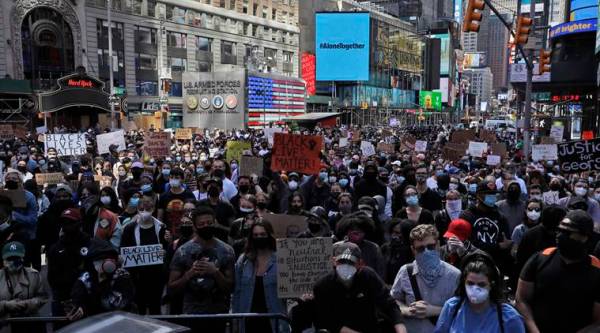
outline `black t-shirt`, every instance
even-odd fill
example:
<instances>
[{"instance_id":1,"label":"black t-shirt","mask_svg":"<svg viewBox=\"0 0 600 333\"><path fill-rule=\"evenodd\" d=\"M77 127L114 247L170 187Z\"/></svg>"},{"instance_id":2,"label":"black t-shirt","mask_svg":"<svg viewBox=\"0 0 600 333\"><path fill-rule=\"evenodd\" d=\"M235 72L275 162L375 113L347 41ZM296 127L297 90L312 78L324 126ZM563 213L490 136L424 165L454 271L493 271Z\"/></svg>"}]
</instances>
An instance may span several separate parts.
<instances>
[{"instance_id":1,"label":"black t-shirt","mask_svg":"<svg viewBox=\"0 0 600 333\"><path fill-rule=\"evenodd\" d=\"M600 303L600 261L594 257L588 257L585 261L572 264L566 264L561 257L558 250L551 248L534 255L525 265L521 273L520 279L535 284L533 299L530 304L535 322L542 333L552 333L575 332L594 322L592 316L594 303Z\"/></svg>"},{"instance_id":2,"label":"black t-shirt","mask_svg":"<svg viewBox=\"0 0 600 333\"><path fill-rule=\"evenodd\" d=\"M500 242L509 237L508 232L508 225L505 218L499 213L497 209L491 209L487 211L482 211L476 207L472 207L462 212L459 218L467 220L472 225L471 240L473 244L478 248L493 255L498 251Z\"/></svg>"},{"instance_id":3,"label":"black t-shirt","mask_svg":"<svg viewBox=\"0 0 600 333\"><path fill-rule=\"evenodd\" d=\"M169 191L161 195L158 204L158 209L164 210L164 222L175 237L179 236L178 228L184 213L183 207L186 202L191 201L195 201L195 196L190 190L184 190L182 193L176 194L171 191Z\"/></svg>"}]
</instances>

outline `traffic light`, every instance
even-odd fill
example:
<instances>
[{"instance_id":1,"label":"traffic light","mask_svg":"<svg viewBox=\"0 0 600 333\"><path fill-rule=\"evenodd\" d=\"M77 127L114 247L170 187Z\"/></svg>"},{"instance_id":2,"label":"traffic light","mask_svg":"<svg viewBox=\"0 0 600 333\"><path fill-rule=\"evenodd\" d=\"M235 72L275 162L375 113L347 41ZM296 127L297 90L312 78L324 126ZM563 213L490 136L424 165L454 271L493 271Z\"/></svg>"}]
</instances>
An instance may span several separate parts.
<instances>
[{"instance_id":1,"label":"traffic light","mask_svg":"<svg viewBox=\"0 0 600 333\"><path fill-rule=\"evenodd\" d=\"M522 16L518 16L517 21L517 28L515 32L515 42L518 46L519 44L523 45L526 44L528 40L529 34L531 30L531 26L533 23L533 19L526 17Z\"/></svg>"},{"instance_id":2,"label":"traffic light","mask_svg":"<svg viewBox=\"0 0 600 333\"><path fill-rule=\"evenodd\" d=\"M482 17L481 11L483 11L485 4L484 0L468 0L467 10L466 10L463 21L463 32L478 32L480 28L480 24Z\"/></svg>"},{"instance_id":3,"label":"traffic light","mask_svg":"<svg viewBox=\"0 0 600 333\"><path fill-rule=\"evenodd\" d=\"M542 75L547 72L550 72L550 65L551 61L550 59L551 55L551 51L546 50L541 48L540 53L539 60L539 64L538 75Z\"/></svg>"}]
</instances>

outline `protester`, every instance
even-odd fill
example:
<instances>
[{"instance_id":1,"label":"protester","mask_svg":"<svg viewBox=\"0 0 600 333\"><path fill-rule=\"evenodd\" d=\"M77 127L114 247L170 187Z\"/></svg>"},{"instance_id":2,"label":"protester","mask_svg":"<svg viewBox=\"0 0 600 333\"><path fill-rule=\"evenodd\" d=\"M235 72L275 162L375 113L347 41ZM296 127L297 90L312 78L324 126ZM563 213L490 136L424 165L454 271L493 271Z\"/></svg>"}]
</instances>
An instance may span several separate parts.
<instances>
[{"instance_id":1,"label":"protester","mask_svg":"<svg viewBox=\"0 0 600 333\"><path fill-rule=\"evenodd\" d=\"M462 219L454 219L449 225L447 230L443 236L446 244L440 248L440 257L446 262L456 267L460 267L460 263L464 257L478 250L472 243L470 240L471 239L472 227L470 223Z\"/></svg>"}]
</instances>

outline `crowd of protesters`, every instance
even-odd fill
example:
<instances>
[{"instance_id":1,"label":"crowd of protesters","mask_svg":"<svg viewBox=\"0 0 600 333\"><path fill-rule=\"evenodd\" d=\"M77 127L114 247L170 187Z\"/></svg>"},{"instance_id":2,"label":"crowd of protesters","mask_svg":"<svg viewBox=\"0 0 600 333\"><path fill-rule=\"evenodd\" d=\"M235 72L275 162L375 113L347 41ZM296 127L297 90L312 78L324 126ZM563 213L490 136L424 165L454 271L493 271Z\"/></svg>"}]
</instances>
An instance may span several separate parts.
<instances>
[{"instance_id":1,"label":"crowd of protesters","mask_svg":"<svg viewBox=\"0 0 600 333\"><path fill-rule=\"evenodd\" d=\"M193 321L188 325L196 332L223 332L227 329L242 332L417 332L600 332L600 261L594 255L600 252L600 171L564 174L553 160L525 163L520 144L511 133L498 132L496 138L508 146L508 156L500 165L488 166L484 157L463 156L452 161L443 150L453 130L447 126L404 128L281 129L288 133L321 135L324 142L318 174L301 174L294 170L272 171L272 145L264 130L204 131L188 140L173 140L169 157L155 157L144 154L144 130L126 131L126 149L110 146L110 153L98 155L95 136L109 130L86 129L87 155L61 156L35 135L4 141L0 147L3 191L12 195L0 195L0 236L3 264L0 276L0 308L3 318L33 316L48 302L53 316L65 316L71 321L118 309L144 315L177 314L278 313L291 317L289 322L253 318L231 328L221 321ZM297 299L279 299L277 291L277 252L274 229L267 217L271 213L306 216L307 226L296 237L333 237L332 270L315 284L312 292ZM120 248L161 244L164 257L162 264L123 268ZM262 157L263 174L246 174L236 159L227 160L226 144L231 141L248 141L251 147L242 154ZM384 142L394 147L367 157L361 152L361 141ZM63 181L53 185L36 183L36 174L63 173ZM427 151L417 153L405 142L407 137L427 141ZM82 132L62 127L52 133ZM47 265L47 283L38 273ZM25 193L17 206L13 193Z\"/></svg>"}]
</instances>

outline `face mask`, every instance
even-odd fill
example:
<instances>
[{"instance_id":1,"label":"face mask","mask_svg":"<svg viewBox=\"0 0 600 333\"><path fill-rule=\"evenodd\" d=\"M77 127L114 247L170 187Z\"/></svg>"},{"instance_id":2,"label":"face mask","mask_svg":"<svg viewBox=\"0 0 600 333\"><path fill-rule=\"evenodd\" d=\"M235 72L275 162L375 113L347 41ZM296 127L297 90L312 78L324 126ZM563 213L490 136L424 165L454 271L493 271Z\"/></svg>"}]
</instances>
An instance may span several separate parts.
<instances>
[{"instance_id":1,"label":"face mask","mask_svg":"<svg viewBox=\"0 0 600 333\"><path fill-rule=\"evenodd\" d=\"M262 210L265 209L266 209L267 205L267 203L265 202L257 202L257 208Z\"/></svg>"},{"instance_id":2,"label":"face mask","mask_svg":"<svg viewBox=\"0 0 600 333\"><path fill-rule=\"evenodd\" d=\"M238 165L234 163L231 164L231 169L234 170L236 170L238 167Z\"/></svg>"},{"instance_id":3,"label":"face mask","mask_svg":"<svg viewBox=\"0 0 600 333\"><path fill-rule=\"evenodd\" d=\"M18 166L17 169L19 171L22 173L25 173L26 171L26 166Z\"/></svg>"},{"instance_id":4,"label":"face mask","mask_svg":"<svg viewBox=\"0 0 600 333\"><path fill-rule=\"evenodd\" d=\"M271 242L269 237L257 237L253 239L253 243L254 243L256 249L267 249L269 248L271 244L270 245Z\"/></svg>"},{"instance_id":5,"label":"face mask","mask_svg":"<svg viewBox=\"0 0 600 333\"><path fill-rule=\"evenodd\" d=\"M424 251L415 255L416 262L419 268L419 272L422 276L426 283L430 285L435 282L438 278L439 272L442 267L440 258L438 250L433 250L425 249Z\"/></svg>"},{"instance_id":6,"label":"face mask","mask_svg":"<svg viewBox=\"0 0 600 333\"><path fill-rule=\"evenodd\" d=\"M139 202L139 198L135 197L132 197L129 202L129 206L133 208L136 208L138 206Z\"/></svg>"},{"instance_id":7,"label":"face mask","mask_svg":"<svg viewBox=\"0 0 600 333\"><path fill-rule=\"evenodd\" d=\"M600 202L600 193L596 193L595 195L594 193L594 198L595 200Z\"/></svg>"},{"instance_id":8,"label":"face mask","mask_svg":"<svg viewBox=\"0 0 600 333\"><path fill-rule=\"evenodd\" d=\"M175 188L179 188L181 184L181 181L178 179L170 179L169 182L170 186Z\"/></svg>"},{"instance_id":9,"label":"face mask","mask_svg":"<svg viewBox=\"0 0 600 333\"><path fill-rule=\"evenodd\" d=\"M102 260L94 261L94 266L97 272L100 273L104 273L108 275L109 275L113 274L116 270L117 268L116 263L114 260L108 259L104 259L106 260Z\"/></svg>"},{"instance_id":10,"label":"face mask","mask_svg":"<svg viewBox=\"0 0 600 333\"><path fill-rule=\"evenodd\" d=\"M343 188L347 187L349 182L348 179L343 178L345 179L340 179L339 183L342 188Z\"/></svg>"},{"instance_id":11,"label":"face mask","mask_svg":"<svg viewBox=\"0 0 600 333\"><path fill-rule=\"evenodd\" d=\"M469 184L468 191L468 192L473 194L476 193L477 188L477 184L473 183L474 184Z\"/></svg>"},{"instance_id":12,"label":"face mask","mask_svg":"<svg viewBox=\"0 0 600 333\"><path fill-rule=\"evenodd\" d=\"M449 190L457 190L458 188L458 184L452 183L450 183L449 186Z\"/></svg>"},{"instance_id":13,"label":"face mask","mask_svg":"<svg viewBox=\"0 0 600 333\"><path fill-rule=\"evenodd\" d=\"M184 161L187 163L191 162L191 158L190 157L186 157L185 156Z\"/></svg>"},{"instance_id":14,"label":"face mask","mask_svg":"<svg viewBox=\"0 0 600 333\"><path fill-rule=\"evenodd\" d=\"M122 170L123 171L119 171L118 175L121 177L125 177L126 175L126 171Z\"/></svg>"},{"instance_id":15,"label":"face mask","mask_svg":"<svg viewBox=\"0 0 600 333\"><path fill-rule=\"evenodd\" d=\"M583 258L586 254L586 244L575 240L571 238L569 232L563 232L559 230L556 237L557 246L561 255L568 259L574 260L578 260Z\"/></svg>"},{"instance_id":16,"label":"face mask","mask_svg":"<svg viewBox=\"0 0 600 333\"><path fill-rule=\"evenodd\" d=\"M18 188L18 182L13 180L7 180L6 182L5 180L5 185L6 189L13 190L19 189Z\"/></svg>"},{"instance_id":17,"label":"face mask","mask_svg":"<svg viewBox=\"0 0 600 333\"><path fill-rule=\"evenodd\" d=\"M488 298L489 296L489 290L475 285L471 285L473 286L467 286L465 287L467 296L470 302L474 304L481 304L485 302Z\"/></svg>"},{"instance_id":18,"label":"face mask","mask_svg":"<svg viewBox=\"0 0 600 333\"><path fill-rule=\"evenodd\" d=\"M326 172L320 172L319 175L320 180L324 182L327 181L328 177L328 173Z\"/></svg>"},{"instance_id":19,"label":"face mask","mask_svg":"<svg viewBox=\"0 0 600 333\"><path fill-rule=\"evenodd\" d=\"M44 160L40 160L39 159L38 164L41 166L45 165L46 161Z\"/></svg>"},{"instance_id":20,"label":"face mask","mask_svg":"<svg viewBox=\"0 0 600 333\"><path fill-rule=\"evenodd\" d=\"M214 227L210 226L206 226L208 227L204 227L197 229L197 235L204 240L209 240L213 238L214 234Z\"/></svg>"},{"instance_id":21,"label":"face mask","mask_svg":"<svg viewBox=\"0 0 600 333\"><path fill-rule=\"evenodd\" d=\"M535 221L536 221L540 218L541 212L533 210L534 211L527 210L527 216L530 220Z\"/></svg>"},{"instance_id":22,"label":"face mask","mask_svg":"<svg viewBox=\"0 0 600 333\"><path fill-rule=\"evenodd\" d=\"M101 196L100 200L102 203L102 204L106 205L110 205L111 201L111 197L109 196Z\"/></svg>"},{"instance_id":23,"label":"face mask","mask_svg":"<svg viewBox=\"0 0 600 333\"><path fill-rule=\"evenodd\" d=\"M250 188L250 186L248 185L241 185L239 186L239 190L241 193L245 193L249 192Z\"/></svg>"},{"instance_id":24,"label":"face mask","mask_svg":"<svg viewBox=\"0 0 600 333\"><path fill-rule=\"evenodd\" d=\"M586 188L582 187L575 187L575 189L574 191L577 196L581 196L582 197L586 195L588 191L587 190Z\"/></svg>"},{"instance_id":25,"label":"face mask","mask_svg":"<svg viewBox=\"0 0 600 333\"><path fill-rule=\"evenodd\" d=\"M152 191L152 185L150 184L145 184L141 186L140 190L144 193L148 193Z\"/></svg>"},{"instance_id":26,"label":"face mask","mask_svg":"<svg viewBox=\"0 0 600 333\"><path fill-rule=\"evenodd\" d=\"M329 177L329 183L332 184L333 184L337 181L337 177L333 176Z\"/></svg>"},{"instance_id":27,"label":"face mask","mask_svg":"<svg viewBox=\"0 0 600 333\"><path fill-rule=\"evenodd\" d=\"M421 183L419 184L425 183L426 179L426 177L421 175L417 175L419 176L416 176L416 179L417 183Z\"/></svg>"},{"instance_id":28,"label":"face mask","mask_svg":"<svg viewBox=\"0 0 600 333\"><path fill-rule=\"evenodd\" d=\"M483 204L490 208L495 207L495 206L497 199L496 195L485 195Z\"/></svg>"},{"instance_id":29,"label":"face mask","mask_svg":"<svg viewBox=\"0 0 600 333\"><path fill-rule=\"evenodd\" d=\"M552 183L554 184L550 184L550 189L553 191L559 191L561 186L559 185L561 184Z\"/></svg>"},{"instance_id":30,"label":"face mask","mask_svg":"<svg viewBox=\"0 0 600 333\"><path fill-rule=\"evenodd\" d=\"M138 213L141 219L141 221L147 221L151 218L152 214L151 212L145 211L141 211Z\"/></svg>"},{"instance_id":31,"label":"face mask","mask_svg":"<svg viewBox=\"0 0 600 333\"><path fill-rule=\"evenodd\" d=\"M336 266L336 273L338 277L342 282L346 283L351 282L353 278L357 271L356 267L352 265L348 264L341 264Z\"/></svg>"},{"instance_id":32,"label":"face mask","mask_svg":"<svg viewBox=\"0 0 600 333\"><path fill-rule=\"evenodd\" d=\"M181 225L179 229L181 235L187 238L189 238L192 236L193 232L193 227L190 225Z\"/></svg>"},{"instance_id":33,"label":"face mask","mask_svg":"<svg viewBox=\"0 0 600 333\"><path fill-rule=\"evenodd\" d=\"M166 177L168 177L170 175L170 171L172 170L168 169L162 169L162 175Z\"/></svg>"},{"instance_id":34,"label":"face mask","mask_svg":"<svg viewBox=\"0 0 600 333\"><path fill-rule=\"evenodd\" d=\"M533 199L542 200L542 196L541 195L537 195L538 194L534 195L530 195L530 199Z\"/></svg>"},{"instance_id":35,"label":"face mask","mask_svg":"<svg viewBox=\"0 0 600 333\"><path fill-rule=\"evenodd\" d=\"M446 204L446 208L449 213L453 213L456 212L460 213L461 210L462 212L462 200L458 199L459 200L447 200ZM455 219L457 217L452 217L452 219Z\"/></svg>"},{"instance_id":36,"label":"face mask","mask_svg":"<svg viewBox=\"0 0 600 333\"><path fill-rule=\"evenodd\" d=\"M350 169L350 175L354 175L353 176L357 174L357 169Z\"/></svg>"},{"instance_id":37,"label":"face mask","mask_svg":"<svg viewBox=\"0 0 600 333\"><path fill-rule=\"evenodd\" d=\"M296 181L292 180L293 181L289 181L288 184L290 190L293 191L297 190L298 186L298 183Z\"/></svg>"},{"instance_id":38,"label":"face mask","mask_svg":"<svg viewBox=\"0 0 600 333\"><path fill-rule=\"evenodd\" d=\"M181 161L181 156L176 156L176 161L179 161L177 162Z\"/></svg>"},{"instance_id":39,"label":"face mask","mask_svg":"<svg viewBox=\"0 0 600 333\"><path fill-rule=\"evenodd\" d=\"M406 197L406 202L408 206L417 206L419 203L418 196L414 195L409 195L411 196Z\"/></svg>"},{"instance_id":40,"label":"face mask","mask_svg":"<svg viewBox=\"0 0 600 333\"><path fill-rule=\"evenodd\" d=\"M220 169L217 169L213 172L215 177L219 178L223 178L224 176L224 171Z\"/></svg>"},{"instance_id":41,"label":"face mask","mask_svg":"<svg viewBox=\"0 0 600 333\"><path fill-rule=\"evenodd\" d=\"M10 273L15 273L19 271L23 268L23 259L21 258L16 258L8 260L4 260L4 265Z\"/></svg>"},{"instance_id":42,"label":"face mask","mask_svg":"<svg viewBox=\"0 0 600 333\"><path fill-rule=\"evenodd\" d=\"M245 213L243 214L248 214L254 212L254 209L250 208L240 207L240 212Z\"/></svg>"},{"instance_id":43,"label":"face mask","mask_svg":"<svg viewBox=\"0 0 600 333\"><path fill-rule=\"evenodd\" d=\"M197 169L196 167L196 173L199 174L203 174L205 171L206 170L202 167L198 167Z\"/></svg>"},{"instance_id":44,"label":"face mask","mask_svg":"<svg viewBox=\"0 0 600 333\"><path fill-rule=\"evenodd\" d=\"M310 232L314 234L315 233L319 232L321 229L321 225L317 223L308 223L308 228Z\"/></svg>"}]
</instances>

